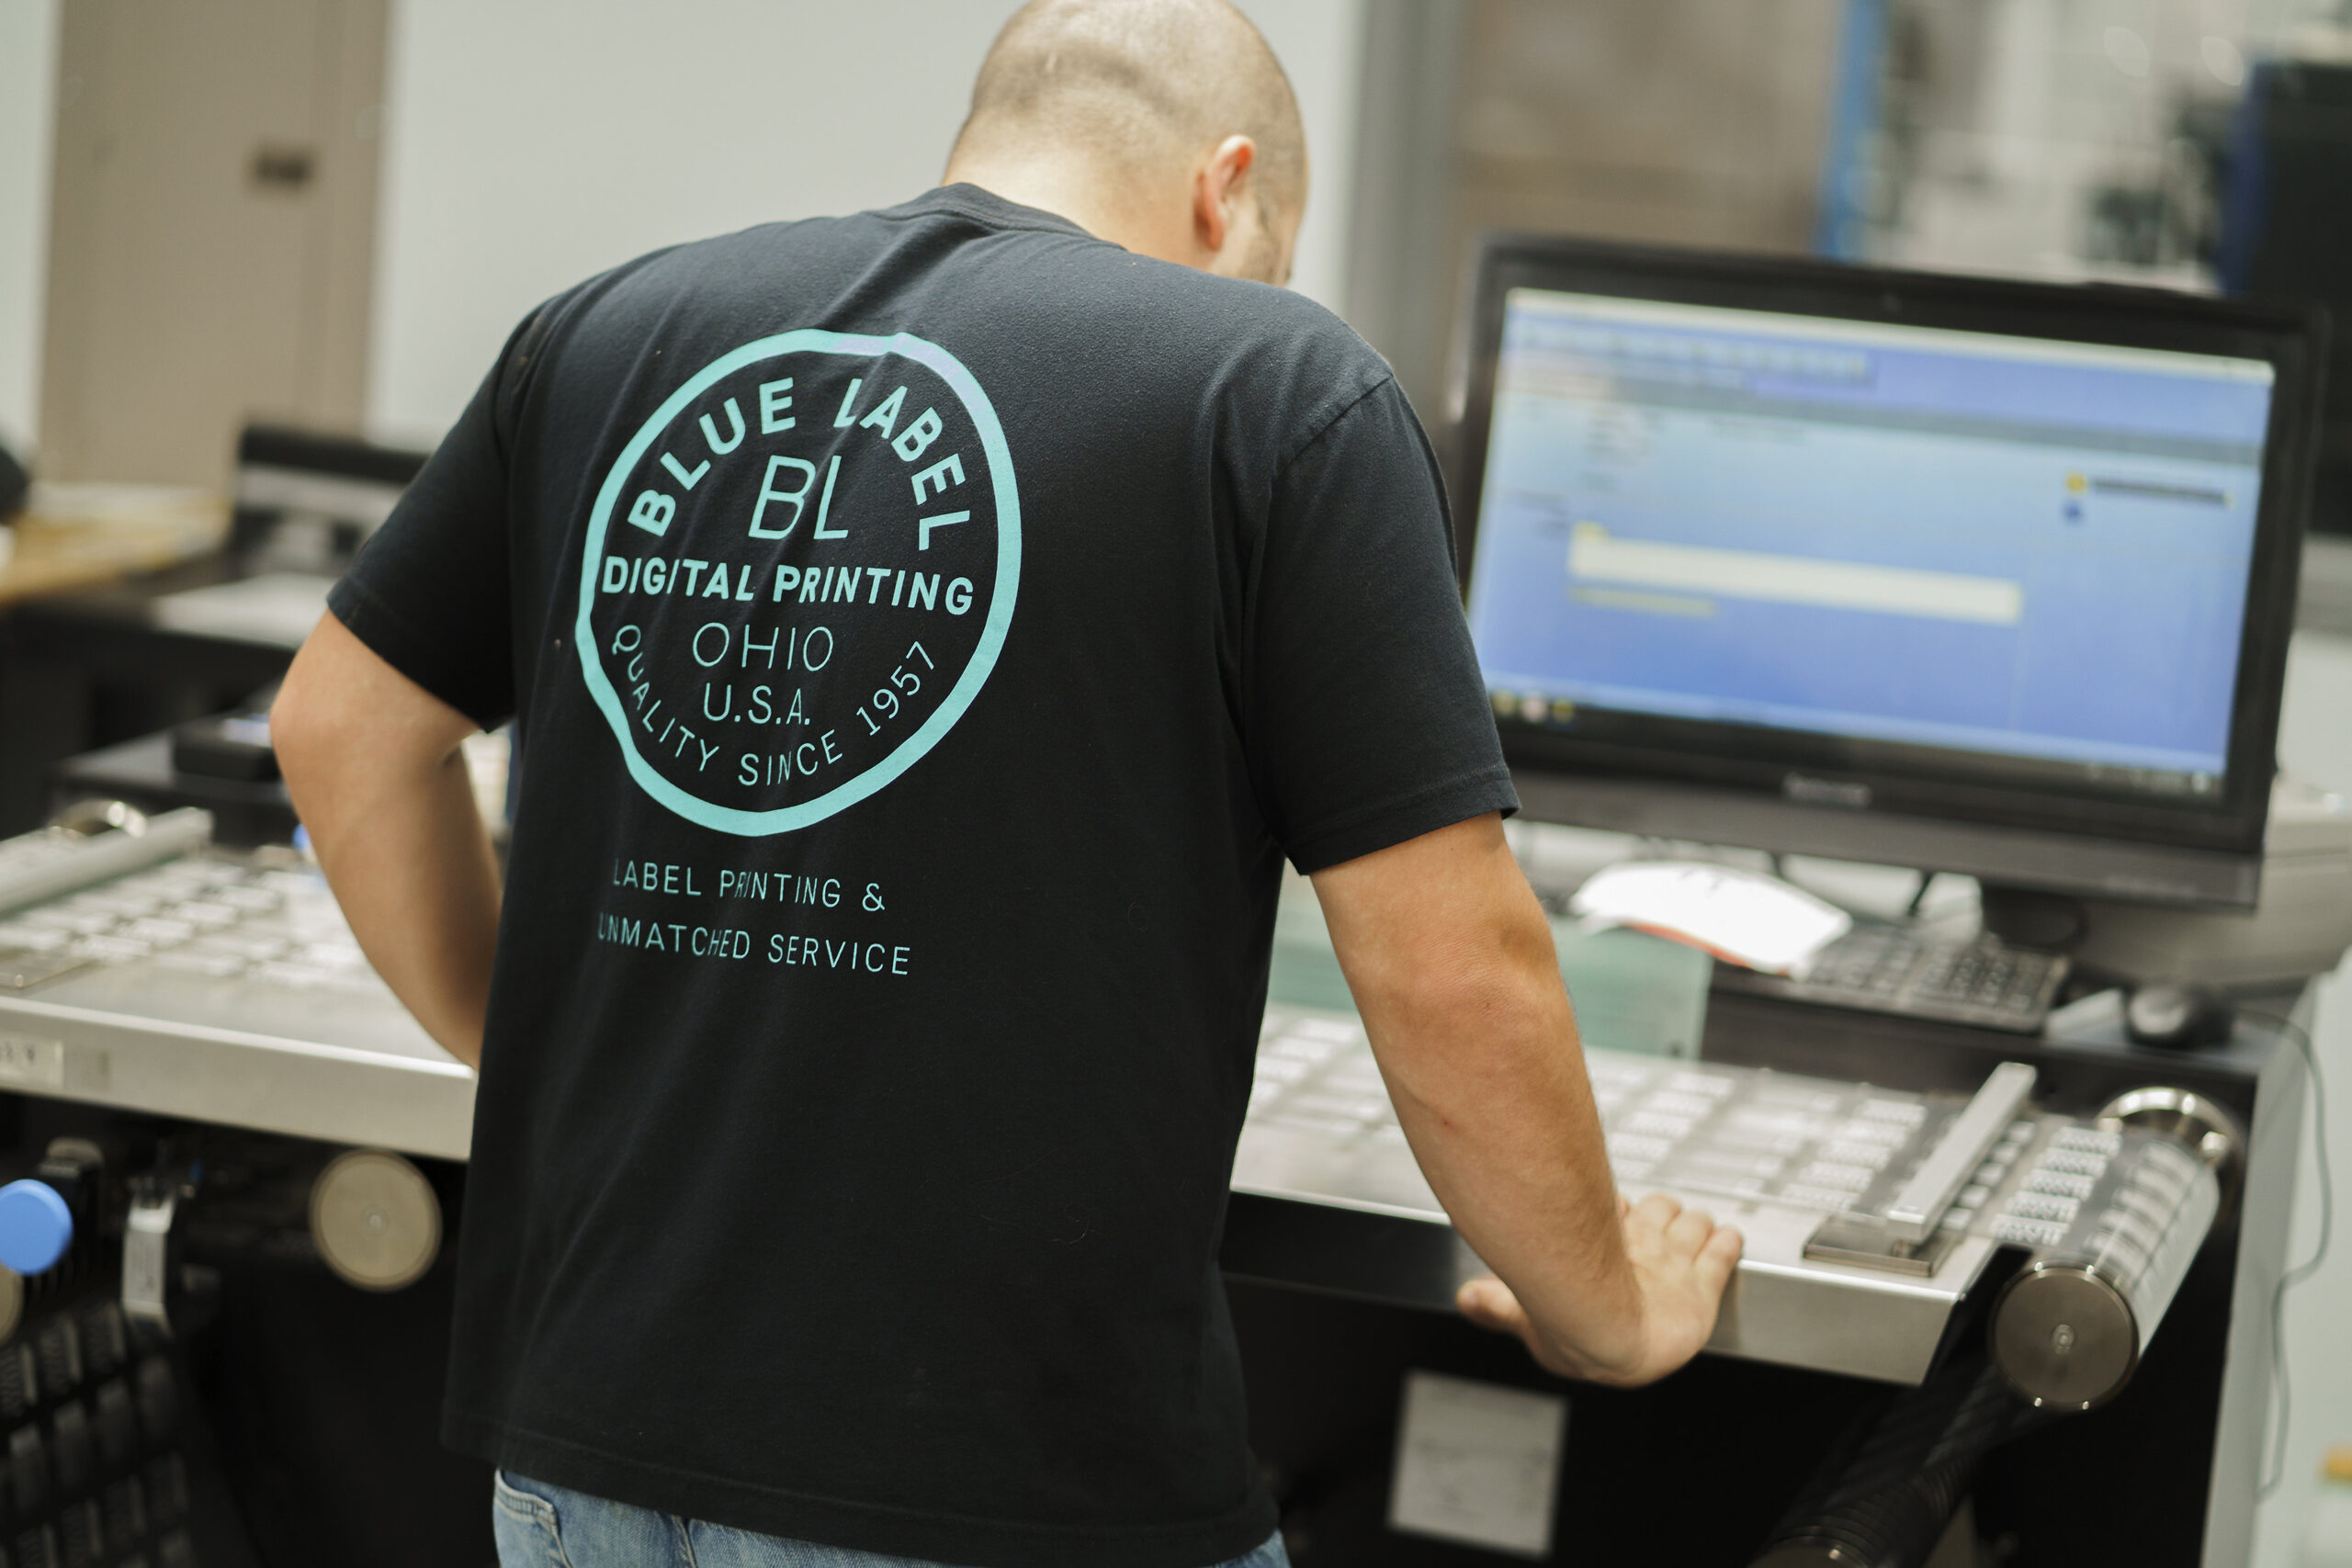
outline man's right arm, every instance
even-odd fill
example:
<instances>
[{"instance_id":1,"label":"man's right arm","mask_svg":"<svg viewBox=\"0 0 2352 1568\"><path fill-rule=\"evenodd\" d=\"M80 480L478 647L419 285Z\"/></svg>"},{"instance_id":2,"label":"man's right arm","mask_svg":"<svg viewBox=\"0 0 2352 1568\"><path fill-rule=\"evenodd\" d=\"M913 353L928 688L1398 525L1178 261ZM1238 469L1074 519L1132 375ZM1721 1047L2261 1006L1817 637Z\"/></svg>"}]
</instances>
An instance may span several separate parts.
<instances>
[{"instance_id":1,"label":"man's right arm","mask_svg":"<svg viewBox=\"0 0 2352 1568\"><path fill-rule=\"evenodd\" d=\"M1651 1382L1680 1367L1706 1342L1742 1244L1739 1235L1660 1194L1629 1205L1616 1192L1548 925L1491 812L1315 873L1313 879L1340 961L1410 1146L1458 1231L1499 1279L1465 1284L1459 1304L1476 1322L1519 1335L1542 1364L1564 1375L1625 1387Z\"/></svg>"}]
</instances>

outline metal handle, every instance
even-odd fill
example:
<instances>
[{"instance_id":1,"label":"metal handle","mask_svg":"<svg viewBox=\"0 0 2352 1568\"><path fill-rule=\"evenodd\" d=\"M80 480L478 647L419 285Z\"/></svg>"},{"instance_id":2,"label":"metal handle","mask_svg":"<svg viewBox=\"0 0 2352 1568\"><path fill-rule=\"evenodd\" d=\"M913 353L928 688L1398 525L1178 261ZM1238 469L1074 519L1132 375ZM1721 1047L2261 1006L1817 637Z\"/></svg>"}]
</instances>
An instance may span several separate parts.
<instances>
[{"instance_id":1,"label":"metal handle","mask_svg":"<svg viewBox=\"0 0 2352 1568\"><path fill-rule=\"evenodd\" d=\"M74 844L69 852L41 858L33 865L0 874L0 913L147 867L204 847L210 840L214 819L208 810L182 807L146 819L142 832L102 832Z\"/></svg>"},{"instance_id":2,"label":"metal handle","mask_svg":"<svg viewBox=\"0 0 2352 1568\"><path fill-rule=\"evenodd\" d=\"M1954 1199L2023 1107L2037 1080L2036 1069L2024 1063L2006 1062L1996 1068L1884 1212L1888 1228L1894 1239L1917 1245L1933 1234Z\"/></svg>"},{"instance_id":3,"label":"metal handle","mask_svg":"<svg viewBox=\"0 0 2352 1568\"><path fill-rule=\"evenodd\" d=\"M176 1194L164 1182L141 1183L132 1194L124 1233L120 1305L128 1317L153 1323L168 1332L168 1264L170 1235L175 1215Z\"/></svg>"}]
</instances>

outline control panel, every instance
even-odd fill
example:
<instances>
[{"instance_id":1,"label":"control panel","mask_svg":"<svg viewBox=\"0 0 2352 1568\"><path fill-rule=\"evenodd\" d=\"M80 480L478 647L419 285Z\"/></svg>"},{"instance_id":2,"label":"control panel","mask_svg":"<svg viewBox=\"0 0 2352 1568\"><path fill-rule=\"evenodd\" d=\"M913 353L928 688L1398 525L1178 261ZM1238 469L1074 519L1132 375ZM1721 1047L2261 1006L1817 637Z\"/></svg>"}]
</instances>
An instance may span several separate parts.
<instances>
[{"instance_id":1,"label":"control panel","mask_svg":"<svg viewBox=\"0 0 2352 1568\"><path fill-rule=\"evenodd\" d=\"M2222 1207L2223 1178L2241 1140L2211 1106L2184 1120L2171 1090L2124 1097L2107 1117L2079 1120L2031 1109L2032 1068L2005 1064L1973 1098L1937 1097L1770 1070L1590 1051L1586 1060L1616 1180L1628 1193L1664 1190L1743 1230L1747 1249L1710 1348L1719 1352L1904 1383L1919 1383L1933 1367L1951 1315L2005 1246L2030 1255L1995 1308L1994 1359L2022 1398L2059 1408L2087 1408L2119 1393ZM1268 1008L1233 1185L1239 1190L1442 1224L1447 1220L1408 1147L1360 1022L1344 1013L1276 1004Z\"/></svg>"}]
</instances>

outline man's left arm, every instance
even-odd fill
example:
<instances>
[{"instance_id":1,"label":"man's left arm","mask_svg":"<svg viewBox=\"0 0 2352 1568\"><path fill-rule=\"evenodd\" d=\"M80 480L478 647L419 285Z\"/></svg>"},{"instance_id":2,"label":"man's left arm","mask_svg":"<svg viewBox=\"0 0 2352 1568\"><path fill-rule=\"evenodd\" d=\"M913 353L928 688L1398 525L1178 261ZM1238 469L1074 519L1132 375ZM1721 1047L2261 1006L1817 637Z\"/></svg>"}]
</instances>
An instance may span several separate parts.
<instances>
[{"instance_id":1,"label":"man's left arm","mask_svg":"<svg viewBox=\"0 0 2352 1568\"><path fill-rule=\"evenodd\" d=\"M460 747L478 724L400 672L330 614L323 617L296 657L271 713L271 736L284 778L326 876L363 951L390 987L435 1039L454 1055L479 1068L501 898L495 858L470 787Z\"/></svg>"}]
</instances>

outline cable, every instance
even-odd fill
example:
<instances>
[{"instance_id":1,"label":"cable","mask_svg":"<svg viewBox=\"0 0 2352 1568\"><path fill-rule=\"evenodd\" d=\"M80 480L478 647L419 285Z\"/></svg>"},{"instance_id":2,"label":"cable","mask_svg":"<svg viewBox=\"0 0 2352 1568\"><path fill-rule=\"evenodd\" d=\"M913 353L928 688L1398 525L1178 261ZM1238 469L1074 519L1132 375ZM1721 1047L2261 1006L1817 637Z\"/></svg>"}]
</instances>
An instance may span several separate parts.
<instances>
[{"instance_id":1,"label":"cable","mask_svg":"<svg viewBox=\"0 0 2352 1568\"><path fill-rule=\"evenodd\" d=\"M2287 1291L2314 1276L2327 1256L2332 1239L2334 1200L2327 1144L2327 1122L2324 1081L2316 1051L2308 1031L2282 1014L2247 1010L2242 1016L2269 1022L2290 1033L2302 1053L2311 1078L2314 1130L2314 1156L2319 1186L2319 1234L2313 1253L2305 1263L2282 1274L2274 1289L2270 1304L2273 1356L2272 1371L2277 1410L2267 1475L2257 1487L2256 1500L2267 1500L2283 1483L2290 1420L2290 1387L2288 1374L2284 1329L2284 1306Z\"/></svg>"},{"instance_id":2,"label":"cable","mask_svg":"<svg viewBox=\"0 0 2352 1568\"><path fill-rule=\"evenodd\" d=\"M1920 871L1917 885L1904 911L1904 919L1916 919L1919 915L1928 892L1939 874L1929 871Z\"/></svg>"}]
</instances>

